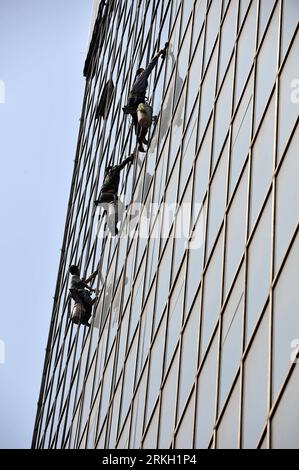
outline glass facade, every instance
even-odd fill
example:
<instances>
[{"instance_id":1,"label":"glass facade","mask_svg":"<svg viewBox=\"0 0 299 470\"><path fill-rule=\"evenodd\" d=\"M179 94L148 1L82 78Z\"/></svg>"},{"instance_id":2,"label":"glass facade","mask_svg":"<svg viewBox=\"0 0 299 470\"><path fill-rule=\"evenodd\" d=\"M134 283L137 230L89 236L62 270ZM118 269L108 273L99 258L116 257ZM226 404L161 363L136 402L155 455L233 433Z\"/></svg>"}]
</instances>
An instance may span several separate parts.
<instances>
[{"instance_id":1,"label":"glass facade","mask_svg":"<svg viewBox=\"0 0 299 470\"><path fill-rule=\"evenodd\" d=\"M297 294L299 254L299 140L298 121L299 99L299 1L290 0L115 0L101 2L86 65L86 86L62 251L33 440L33 448L257 448L299 447L299 424L297 406L299 367L295 360L299 339L299 303ZM122 172L120 197L124 205L119 236L113 237L105 231L105 220L94 206L107 162L118 163L135 150L136 140L130 119L122 113L137 67L145 64L166 41L170 43L166 60L160 60L149 81L148 96L158 118L150 133L148 153L136 153L135 163ZM84 277L98 268L99 274L93 285L99 291L90 329L71 323L68 266L80 263ZM98 104L107 81L112 80L114 89L105 118L97 115Z\"/></svg>"}]
</instances>

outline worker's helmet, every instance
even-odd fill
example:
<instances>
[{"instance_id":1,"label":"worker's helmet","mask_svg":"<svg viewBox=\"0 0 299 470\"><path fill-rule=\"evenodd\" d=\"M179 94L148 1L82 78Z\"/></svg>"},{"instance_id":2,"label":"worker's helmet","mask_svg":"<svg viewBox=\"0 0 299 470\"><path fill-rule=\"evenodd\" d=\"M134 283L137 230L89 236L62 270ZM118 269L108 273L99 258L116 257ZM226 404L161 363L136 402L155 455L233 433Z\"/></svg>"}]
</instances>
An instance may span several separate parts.
<instances>
[{"instance_id":1,"label":"worker's helmet","mask_svg":"<svg viewBox=\"0 0 299 470\"><path fill-rule=\"evenodd\" d=\"M70 274L74 275L79 273L80 271L79 266L77 265L71 265L69 268L69 270Z\"/></svg>"}]
</instances>

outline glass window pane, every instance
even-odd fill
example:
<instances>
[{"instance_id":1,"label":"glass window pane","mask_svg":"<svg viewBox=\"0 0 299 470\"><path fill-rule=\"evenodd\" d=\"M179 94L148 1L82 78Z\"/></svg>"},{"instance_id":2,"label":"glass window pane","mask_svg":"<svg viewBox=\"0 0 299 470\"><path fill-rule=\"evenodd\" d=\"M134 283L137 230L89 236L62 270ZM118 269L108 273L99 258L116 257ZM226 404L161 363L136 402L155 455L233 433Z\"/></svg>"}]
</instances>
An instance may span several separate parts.
<instances>
[{"instance_id":1,"label":"glass window pane","mask_svg":"<svg viewBox=\"0 0 299 470\"><path fill-rule=\"evenodd\" d=\"M212 1L208 12L207 19L206 29L205 50L205 55L204 66L205 68L208 61L218 33L221 11L221 1Z\"/></svg>"},{"instance_id":2,"label":"glass window pane","mask_svg":"<svg viewBox=\"0 0 299 470\"><path fill-rule=\"evenodd\" d=\"M199 36L205 17L206 8L207 0L197 0L196 2L194 16L194 21L192 35L192 55Z\"/></svg>"},{"instance_id":3,"label":"glass window pane","mask_svg":"<svg viewBox=\"0 0 299 470\"><path fill-rule=\"evenodd\" d=\"M198 379L197 403L196 418L196 433L195 448L199 449L203 448L207 448L211 437L214 425L215 417L216 384L217 372L217 358L218 334L216 334Z\"/></svg>"},{"instance_id":4,"label":"glass window pane","mask_svg":"<svg viewBox=\"0 0 299 470\"><path fill-rule=\"evenodd\" d=\"M154 301L154 285L153 285L145 306L141 319L141 323L139 337L138 355L137 366L137 381L143 367L148 354L149 350L151 335L152 322L153 318L152 313L152 308Z\"/></svg>"},{"instance_id":5,"label":"glass window pane","mask_svg":"<svg viewBox=\"0 0 299 470\"><path fill-rule=\"evenodd\" d=\"M228 149L228 141L223 151L216 171L213 178L211 185L209 199L208 219L209 221L208 225L207 252L207 256L209 256L212 247L215 241L215 239L220 227L220 225L224 217L224 214L226 203L227 175Z\"/></svg>"},{"instance_id":6,"label":"glass window pane","mask_svg":"<svg viewBox=\"0 0 299 470\"><path fill-rule=\"evenodd\" d=\"M201 355L204 354L217 320L220 312L221 302L222 269L223 251L223 229L219 238L204 278L203 303L201 335Z\"/></svg>"},{"instance_id":7,"label":"glass window pane","mask_svg":"<svg viewBox=\"0 0 299 470\"><path fill-rule=\"evenodd\" d=\"M204 35L202 34L199 44L190 67L188 79L188 91L186 99L186 122L188 121L190 113L194 104L194 102L199 90L200 81L201 77L202 57L202 53L204 40Z\"/></svg>"},{"instance_id":8,"label":"glass window pane","mask_svg":"<svg viewBox=\"0 0 299 470\"><path fill-rule=\"evenodd\" d=\"M272 422L272 432L271 436L272 440L272 448L277 449L299 449L299 435L298 431L299 413L298 401L299 379L299 368L297 364L288 383L281 400L275 413Z\"/></svg>"},{"instance_id":9,"label":"glass window pane","mask_svg":"<svg viewBox=\"0 0 299 470\"><path fill-rule=\"evenodd\" d=\"M237 58L236 76L235 97L235 105L237 105L253 62L255 51L256 24L257 6L257 0L253 0L251 7L238 41Z\"/></svg>"},{"instance_id":10,"label":"glass window pane","mask_svg":"<svg viewBox=\"0 0 299 470\"><path fill-rule=\"evenodd\" d=\"M274 85L277 72L277 55L278 45L279 9L277 7L268 30L257 59L256 93L255 102L255 130L258 126L263 112L271 91Z\"/></svg>"},{"instance_id":11,"label":"glass window pane","mask_svg":"<svg viewBox=\"0 0 299 470\"><path fill-rule=\"evenodd\" d=\"M121 406L120 425L122 425L127 413L132 397L134 385L135 370L137 349L138 337L136 334L134 340L128 356L126 360L124 377L121 401Z\"/></svg>"},{"instance_id":12,"label":"glass window pane","mask_svg":"<svg viewBox=\"0 0 299 470\"><path fill-rule=\"evenodd\" d=\"M264 210L262 217L260 220L253 238L250 244L248 254L247 292L246 330L246 345L251 337L251 336L256 323L260 315L265 302L268 295L271 283L271 262L272 240L272 194Z\"/></svg>"},{"instance_id":13,"label":"glass window pane","mask_svg":"<svg viewBox=\"0 0 299 470\"><path fill-rule=\"evenodd\" d=\"M287 259L284 267L274 291L274 308L273 331L273 384L272 395L274 400L279 390L291 365L291 355L295 350L298 345L295 340L299 337L299 315L298 276L299 254L299 235L297 237Z\"/></svg>"},{"instance_id":14,"label":"glass window pane","mask_svg":"<svg viewBox=\"0 0 299 470\"><path fill-rule=\"evenodd\" d=\"M267 309L260 325L255 338L245 362L243 400L243 418L242 435L243 433L242 448L256 448L260 438L263 428L266 423L268 403L268 378L269 356L269 313Z\"/></svg>"},{"instance_id":15,"label":"glass window pane","mask_svg":"<svg viewBox=\"0 0 299 470\"><path fill-rule=\"evenodd\" d=\"M191 305L193 301L195 293L199 285L201 277L203 265L204 236L204 230L206 222L206 203L203 207L198 219L189 244L188 251L187 285L186 286L185 303L184 314L186 315L189 311Z\"/></svg>"},{"instance_id":16,"label":"glass window pane","mask_svg":"<svg viewBox=\"0 0 299 470\"><path fill-rule=\"evenodd\" d=\"M240 390L240 380L238 379L228 403L226 407L225 411L218 428L217 433L217 449L238 449L239 447L238 437L239 431Z\"/></svg>"},{"instance_id":17,"label":"glass window pane","mask_svg":"<svg viewBox=\"0 0 299 470\"><path fill-rule=\"evenodd\" d=\"M281 61L283 61L288 47L292 37L298 25L299 9L298 0L283 0L282 17L282 36L281 57Z\"/></svg>"},{"instance_id":18,"label":"glass window pane","mask_svg":"<svg viewBox=\"0 0 299 470\"><path fill-rule=\"evenodd\" d=\"M288 56L280 77L279 84L279 102L278 125L279 129L278 136L278 160L280 160L285 149L286 145L296 121L299 111L299 104L298 99L294 98L296 90L294 87L295 80L298 79L299 61L299 56L298 52L299 46L299 33L298 31L296 37ZM297 84L297 91L298 89L298 82ZM296 95L298 97L298 91Z\"/></svg>"},{"instance_id":19,"label":"glass window pane","mask_svg":"<svg viewBox=\"0 0 299 470\"><path fill-rule=\"evenodd\" d=\"M260 42L268 22L271 13L276 2L276 0L267 0L266 2L264 1L260 2L259 19L259 44Z\"/></svg>"},{"instance_id":20,"label":"glass window pane","mask_svg":"<svg viewBox=\"0 0 299 470\"><path fill-rule=\"evenodd\" d=\"M151 420L149 427L147 430L143 443L142 448L145 449L157 449L157 438L159 419L159 406L157 406L152 419Z\"/></svg>"},{"instance_id":21,"label":"glass window pane","mask_svg":"<svg viewBox=\"0 0 299 470\"><path fill-rule=\"evenodd\" d=\"M251 77L248 83L244 94L241 101L240 106L235 117L233 124L232 136L231 151L230 177L229 188L229 194L231 195L234 189L244 163L249 152L249 148L251 137L251 118L252 120L253 75Z\"/></svg>"},{"instance_id":22,"label":"glass window pane","mask_svg":"<svg viewBox=\"0 0 299 470\"><path fill-rule=\"evenodd\" d=\"M191 313L184 330L182 338L180 366L179 389L178 414L178 419L180 417L194 381L197 368L198 346L199 325L200 317L200 307L201 301L199 293L192 309Z\"/></svg>"},{"instance_id":23,"label":"glass window pane","mask_svg":"<svg viewBox=\"0 0 299 470\"><path fill-rule=\"evenodd\" d=\"M171 366L171 368L162 391L162 399L160 416L159 433L159 448L166 449L170 447L170 444L173 438L174 429L175 425L175 415L176 401L177 387L178 365L178 352L177 352Z\"/></svg>"},{"instance_id":24,"label":"glass window pane","mask_svg":"<svg viewBox=\"0 0 299 470\"><path fill-rule=\"evenodd\" d=\"M233 50L234 45L236 36L237 17L238 7L238 0L232 0L230 3L229 8L222 26L220 50L218 78L218 88L223 80L224 74L226 69Z\"/></svg>"},{"instance_id":25,"label":"glass window pane","mask_svg":"<svg viewBox=\"0 0 299 470\"><path fill-rule=\"evenodd\" d=\"M232 281L244 250L246 235L246 223L248 180L248 169L246 168L241 180L228 214L226 240L226 248L225 271L225 294L227 293Z\"/></svg>"},{"instance_id":26,"label":"glass window pane","mask_svg":"<svg viewBox=\"0 0 299 470\"><path fill-rule=\"evenodd\" d=\"M112 410L112 416L110 419L111 425L110 423L109 442L109 448L112 449L116 447L116 439L117 435L119 414L120 406L121 391L122 385L122 381L120 380L113 399Z\"/></svg>"},{"instance_id":27,"label":"glass window pane","mask_svg":"<svg viewBox=\"0 0 299 470\"><path fill-rule=\"evenodd\" d=\"M193 449L193 427L194 417L195 409L194 411L195 399L195 392L193 392L192 396L188 404L187 410L186 410L179 428L176 435L175 442L175 449Z\"/></svg>"},{"instance_id":28,"label":"glass window pane","mask_svg":"<svg viewBox=\"0 0 299 470\"><path fill-rule=\"evenodd\" d=\"M197 133L197 111L198 107L196 106L183 139L182 150L180 177L179 186L180 184L179 196L179 200L183 192L193 164L195 156L196 141Z\"/></svg>"},{"instance_id":29,"label":"glass window pane","mask_svg":"<svg viewBox=\"0 0 299 470\"><path fill-rule=\"evenodd\" d=\"M146 411L146 423L147 423L158 395L160 387L162 376L163 361L162 360L164 352L165 336L166 316L164 316L152 348L150 360L150 368L148 380L147 400Z\"/></svg>"},{"instance_id":30,"label":"glass window pane","mask_svg":"<svg viewBox=\"0 0 299 470\"><path fill-rule=\"evenodd\" d=\"M183 266L175 284L174 289L170 297L168 317L167 326L166 347L165 362L165 366L164 370L167 371L168 367L179 338L181 328L182 318L182 313L184 290L185 270Z\"/></svg>"},{"instance_id":31,"label":"glass window pane","mask_svg":"<svg viewBox=\"0 0 299 470\"><path fill-rule=\"evenodd\" d=\"M206 133L201 147L197 158L195 162L194 188L193 193L194 193L193 208L192 219L192 223L194 223L196 219L201 208L204 197L206 193L208 184L209 176L209 167L211 151L212 125L212 121L208 128Z\"/></svg>"},{"instance_id":32,"label":"glass window pane","mask_svg":"<svg viewBox=\"0 0 299 470\"><path fill-rule=\"evenodd\" d=\"M276 272L280 265L284 254L297 225L299 217L299 186L298 182L299 166L298 152L299 144L299 130L298 128L293 138L284 161L278 175L277 180L276 217L276 241L275 264Z\"/></svg>"},{"instance_id":33,"label":"glass window pane","mask_svg":"<svg viewBox=\"0 0 299 470\"><path fill-rule=\"evenodd\" d=\"M242 332L244 312L244 305L245 275L244 264L243 264L223 313L221 345L220 380L219 403L219 413L221 411L230 389L241 361L242 349Z\"/></svg>"},{"instance_id":34,"label":"glass window pane","mask_svg":"<svg viewBox=\"0 0 299 470\"><path fill-rule=\"evenodd\" d=\"M140 448L143 427L143 423L145 404L145 400L147 377L147 367L144 372L141 380L139 384L138 389L135 395L134 400L132 412L132 420L130 432L130 448L136 449Z\"/></svg>"},{"instance_id":35,"label":"glass window pane","mask_svg":"<svg viewBox=\"0 0 299 470\"><path fill-rule=\"evenodd\" d=\"M216 103L216 113L215 120L213 148L212 171L213 171L215 167L217 162L226 137L228 133L231 119L232 100L233 84L233 63L232 61L228 71L219 96Z\"/></svg>"},{"instance_id":36,"label":"glass window pane","mask_svg":"<svg viewBox=\"0 0 299 470\"><path fill-rule=\"evenodd\" d=\"M253 147L252 153L251 176L250 205L250 228L252 229L265 197L271 183L273 172L274 137L275 115L275 98L273 97L267 111L258 135Z\"/></svg>"},{"instance_id":37,"label":"glass window pane","mask_svg":"<svg viewBox=\"0 0 299 470\"><path fill-rule=\"evenodd\" d=\"M162 260L159 267L157 286L156 299L156 305L154 323L156 329L160 319L166 303L168 297L171 267L171 260L172 244L170 239L164 252Z\"/></svg>"},{"instance_id":38,"label":"glass window pane","mask_svg":"<svg viewBox=\"0 0 299 470\"><path fill-rule=\"evenodd\" d=\"M200 141L204 133L209 117L211 113L214 101L215 91L216 70L217 62L217 49L215 49L202 85L201 93L200 98L200 113L199 118L198 137L199 141Z\"/></svg>"},{"instance_id":39,"label":"glass window pane","mask_svg":"<svg viewBox=\"0 0 299 470\"><path fill-rule=\"evenodd\" d=\"M190 47L191 29L191 23L190 21L189 26L182 45L181 48L178 59L177 75L176 82L175 91L174 106L176 106L177 100L182 89L183 84L186 74L189 62L189 51Z\"/></svg>"}]
</instances>

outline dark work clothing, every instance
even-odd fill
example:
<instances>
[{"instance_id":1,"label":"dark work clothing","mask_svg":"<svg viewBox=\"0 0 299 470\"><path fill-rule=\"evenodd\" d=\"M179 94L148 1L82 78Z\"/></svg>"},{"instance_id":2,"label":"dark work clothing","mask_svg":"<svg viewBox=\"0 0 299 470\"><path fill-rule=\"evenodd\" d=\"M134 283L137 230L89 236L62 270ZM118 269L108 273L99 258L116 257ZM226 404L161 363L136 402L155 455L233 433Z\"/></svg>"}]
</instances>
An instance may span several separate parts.
<instances>
[{"instance_id":1,"label":"dark work clothing","mask_svg":"<svg viewBox=\"0 0 299 470\"><path fill-rule=\"evenodd\" d=\"M150 74L156 65L158 61L158 57L156 55L150 62L144 71L138 75L137 75L135 79L130 93L137 96L144 95L144 98L148 85L148 78Z\"/></svg>"},{"instance_id":2,"label":"dark work clothing","mask_svg":"<svg viewBox=\"0 0 299 470\"><path fill-rule=\"evenodd\" d=\"M70 289L75 289L81 302L85 309L86 314L84 320L87 322L91 315L92 308L93 302L90 292L86 289L84 284L79 275L73 275L72 274L71 279Z\"/></svg>"},{"instance_id":3,"label":"dark work clothing","mask_svg":"<svg viewBox=\"0 0 299 470\"><path fill-rule=\"evenodd\" d=\"M120 173L123 168L129 163L133 160L129 157L126 159L119 165L114 166L109 168L105 171L104 180L101 190L101 193L107 193L117 194L120 180Z\"/></svg>"},{"instance_id":4,"label":"dark work clothing","mask_svg":"<svg viewBox=\"0 0 299 470\"><path fill-rule=\"evenodd\" d=\"M116 201L117 197L117 195L113 192L108 192L110 191L105 192L101 191L100 194L98 201L97 201L99 204L108 203L108 204Z\"/></svg>"}]
</instances>

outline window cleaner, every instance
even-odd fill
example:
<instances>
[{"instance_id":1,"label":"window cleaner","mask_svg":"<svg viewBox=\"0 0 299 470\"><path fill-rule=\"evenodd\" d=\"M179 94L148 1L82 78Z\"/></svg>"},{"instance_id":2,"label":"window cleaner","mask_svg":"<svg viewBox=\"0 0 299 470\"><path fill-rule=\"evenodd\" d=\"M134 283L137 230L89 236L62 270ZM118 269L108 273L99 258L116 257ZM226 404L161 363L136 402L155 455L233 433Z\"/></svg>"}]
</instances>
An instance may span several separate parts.
<instances>
[{"instance_id":1,"label":"window cleaner","mask_svg":"<svg viewBox=\"0 0 299 470\"><path fill-rule=\"evenodd\" d=\"M141 152L145 152L142 144L148 144L146 137L148 129L151 123L146 127L139 123L138 114L138 106L142 104L147 104L147 110L139 109L139 112L148 115L152 120L152 108L146 102L146 92L148 85L148 77L158 62L159 57L165 58L168 46L167 42L162 50L160 50L152 59L145 69L140 68L136 71L136 75L129 95L128 104L124 106L123 110L125 114L130 114L133 120L137 141L139 145L138 150ZM142 119L140 115L139 113L140 119ZM148 119L146 119L146 120L148 124ZM150 107L151 111L149 112Z\"/></svg>"},{"instance_id":2,"label":"window cleaner","mask_svg":"<svg viewBox=\"0 0 299 470\"><path fill-rule=\"evenodd\" d=\"M104 211L107 215L107 224L110 231L113 236L118 235L118 230L117 226L118 222L118 208L119 204L118 197L118 190L120 179L120 173L125 167L127 165L132 163L134 158L133 153L129 157L124 160L121 164L113 166L107 166L105 171L103 184L100 193L99 199L94 202L96 206L100 205L104 207Z\"/></svg>"},{"instance_id":3,"label":"window cleaner","mask_svg":"<svg viewBox=\"0 0 299 470\"><path fill-rule=\"evenodd\" d=\"M80 271L78 265L71 265L69 269L71 276L71 282L69 291L71 296L75 302L71 315L71 319L74 323L78 324L82 324L89 327L90 325L88 322L91 316L92 306L97 298L92 299L91 292L95 292L95 289L92 289L88 284L96 277L98 272L96 271L89 276L86 280L80 278Z\"/></svg>"}]
</instances>

